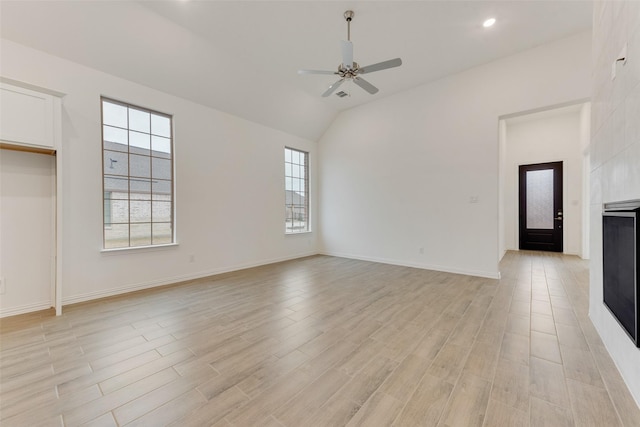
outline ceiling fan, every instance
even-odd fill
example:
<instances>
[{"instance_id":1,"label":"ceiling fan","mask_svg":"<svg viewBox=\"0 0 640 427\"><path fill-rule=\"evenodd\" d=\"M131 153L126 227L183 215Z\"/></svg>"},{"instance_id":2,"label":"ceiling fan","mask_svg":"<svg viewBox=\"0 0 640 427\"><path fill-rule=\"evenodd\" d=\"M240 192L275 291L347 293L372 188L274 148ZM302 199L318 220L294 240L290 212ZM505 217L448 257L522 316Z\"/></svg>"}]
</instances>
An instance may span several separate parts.
<instances>
[{"instance_id":1,"label":"ceiling fan","mask_svg":"<svg viewBox=\"0 0 640 427\"><path fill-rule=\"evenodd\" d=\"M359 75L400 66L402 62L400 58L393 59L369 65L361 68L357 63L353 61L353 46L350 40L350 24L354 16L354 12L348 9L344 14L347 24L347 40L341 40L342 62L338 67L338 71L312 70L299 70L297 74L330 74L340 76L340 79L331 85L321 96L327 97L333 93L342 83L349 79L366 91L371 94L377 93L380 90Z\"/></svg>"}]
</instances>

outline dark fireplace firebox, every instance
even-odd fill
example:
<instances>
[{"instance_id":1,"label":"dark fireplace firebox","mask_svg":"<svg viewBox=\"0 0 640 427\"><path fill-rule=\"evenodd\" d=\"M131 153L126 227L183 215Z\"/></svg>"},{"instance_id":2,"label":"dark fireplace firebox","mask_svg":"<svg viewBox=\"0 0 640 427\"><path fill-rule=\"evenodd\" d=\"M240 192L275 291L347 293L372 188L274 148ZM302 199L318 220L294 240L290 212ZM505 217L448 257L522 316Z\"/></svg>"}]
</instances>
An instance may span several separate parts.
<instances>
[{"instance_id":1,"label":"dark fireplace firebox","mask_svg":"<svg viewBox=\"0 0 640 427\"><path fill-rule=\"evenodd\" d=\"M603 287L604 303L630 337L636 346L640 348L640 288L638 279L640 264L640 200L606 203L603 212Z\"/></svg>"}]
</instances>

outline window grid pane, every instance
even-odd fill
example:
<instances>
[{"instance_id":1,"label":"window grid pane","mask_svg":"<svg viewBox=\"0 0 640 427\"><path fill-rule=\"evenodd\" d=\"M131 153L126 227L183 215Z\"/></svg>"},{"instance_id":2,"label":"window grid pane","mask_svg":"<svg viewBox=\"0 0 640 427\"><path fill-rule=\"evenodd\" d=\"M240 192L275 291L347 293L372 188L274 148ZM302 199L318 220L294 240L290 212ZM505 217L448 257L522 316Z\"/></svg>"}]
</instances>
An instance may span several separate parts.
<instances>
[{"instance_id":1,"label":"window grid pane","mask_svg":"<svg viewBox=\"0 0 640 427\"><path fill-rule=\"evenodd\" d=\"M285 147L285 233L296 233L309 231L309 188L308 165L308 153L306 152Z\"/></svg>"},{"instance_id":2,"label":"window grid pane","mask_svg":"<svg viewBox=\"0 0 640 427\"><path fill-rule=\"evenodd\" d=\"M526 182L526 227L529 229L553 229L554 227L553 182L553 169L544 169L546 170L527 171Z\"/></svg>"},{"instance_id":3,"label":"window grid pane","mask_svg":"<svg viewBox=\"0 0 640 427\"><path fill-rule=\"evenodd\" d=\"M171 116L142 108L102 98L103 139L103 245L105 249L147 246L173 243L175 240L173 232L173 159L172 120Z\"/></svg>"}]
</instances>

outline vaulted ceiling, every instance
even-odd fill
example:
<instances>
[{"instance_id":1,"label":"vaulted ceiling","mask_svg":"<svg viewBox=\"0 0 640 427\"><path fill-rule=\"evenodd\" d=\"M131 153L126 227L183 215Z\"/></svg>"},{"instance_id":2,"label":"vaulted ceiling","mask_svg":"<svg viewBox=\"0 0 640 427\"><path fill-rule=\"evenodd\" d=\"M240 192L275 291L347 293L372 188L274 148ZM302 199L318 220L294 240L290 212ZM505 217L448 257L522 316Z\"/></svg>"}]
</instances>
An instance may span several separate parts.
<instances>
[{"instance_id":1,"label":"vaulted ceiling","mask_svg":"<svg viewBox=\"0 0 640 427\"><path fill-rule=\"evenodd\" d=\"M353 1L201 1L196 0L140 1L4 1L0 2L0 35L5 38L105 72L316 141L339 112L550 41L588 30L591 25L592 4L588 1ZM351 96L321 98L321 94L337 77L329 75L298 75L297 70L303 68L335 70L341 61L339 40L346 39L346 23L342 14L349 9L356 13L350 29L355 59L361 66L397 57L404 61L401 67L368 74L365 78L381 90L373 96L347 83L340 88ZM492 28L484 29L481 24L489 16L498 20Z\"/></svg>"}]
</instances>

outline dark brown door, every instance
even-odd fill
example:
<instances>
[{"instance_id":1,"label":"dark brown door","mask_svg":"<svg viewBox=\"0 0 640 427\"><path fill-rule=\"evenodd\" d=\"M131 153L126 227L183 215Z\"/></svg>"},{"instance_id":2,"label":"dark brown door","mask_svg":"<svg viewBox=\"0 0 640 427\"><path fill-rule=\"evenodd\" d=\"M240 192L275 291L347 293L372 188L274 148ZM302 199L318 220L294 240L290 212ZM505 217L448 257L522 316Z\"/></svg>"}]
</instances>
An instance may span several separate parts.
<instances>
[{"instance_id":1,"label":"dark brown door","mask_svg":"<svg viewBox=\"0 0 640 427\"><path fill-rule=\"evenodd\" d=\"M520 249L525 249L558 252L563 252L563 236L562 175L562 162L545 163L519 166L519 211Z\"/></svg>"}]
</instances>

